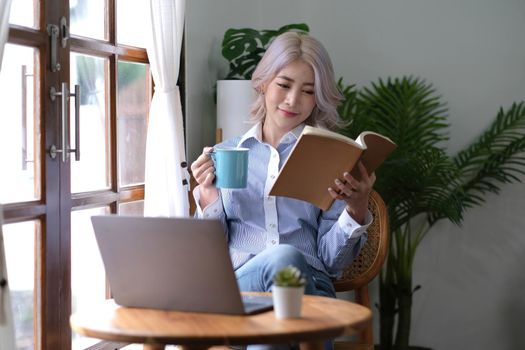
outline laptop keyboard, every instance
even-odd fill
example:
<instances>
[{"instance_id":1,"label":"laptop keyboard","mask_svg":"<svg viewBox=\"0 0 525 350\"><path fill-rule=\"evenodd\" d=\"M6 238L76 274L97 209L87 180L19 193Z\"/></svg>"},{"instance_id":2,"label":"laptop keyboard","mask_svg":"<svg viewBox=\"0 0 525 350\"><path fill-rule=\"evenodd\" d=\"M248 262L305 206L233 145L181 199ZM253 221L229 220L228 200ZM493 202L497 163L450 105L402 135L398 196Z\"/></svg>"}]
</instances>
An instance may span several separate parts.
<instances>
[{"instance_id":1,"label":"laptop keyboard","mask_svg":"<svg viewBox=\"0 0 525 350\"><path fill-rule=\"evenodd\" d=\"M250 314L257 313L273 309L273 303L272 296L266 296L246 295L242 295L242 300L244 305L245 313Z\"/></svg>"}]
</instances>

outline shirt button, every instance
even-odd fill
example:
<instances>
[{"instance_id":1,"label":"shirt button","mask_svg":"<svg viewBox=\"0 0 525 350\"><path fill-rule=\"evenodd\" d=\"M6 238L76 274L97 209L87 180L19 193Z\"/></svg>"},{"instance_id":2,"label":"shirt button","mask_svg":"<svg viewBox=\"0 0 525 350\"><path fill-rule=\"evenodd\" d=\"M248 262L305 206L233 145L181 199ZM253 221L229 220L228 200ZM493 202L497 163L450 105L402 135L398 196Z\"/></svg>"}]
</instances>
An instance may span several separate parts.
<instances>
[{"instance_id":1,"label":"shirt button","mask_svg":"<svg viewBox=\"0 0 525 350\"><path fill-rule=\"evenodd\" d=\"M275 175L271 175L270 177L271 179L275 179Z\"/></svg>"},{"instance_id":2,"label":"shirt button","mask_svg":"<svg viewBox=\"0 0 525 350\"><path fill-rule=\"evenodd\" d=\"M272 240L271 243L275 245L276 244L276 240Z\"/></svg>"},{"instance_id":3,"label":"shirt button","mask_svg":"<svg viewBox=\"0 0 525 350\"><path fill-rule=\"evenodd\" d=\"M218 212L218 209L214 209L213 212L216 213Z\"/></svg>"},{"instance_id":4,"label":"shirt button","mask_svg":"<svg viewBox=\"0 0 525 350\"><path fill-rule=\"evenodd\" d=\"M272 156L272 158L276 158L277 156L278 155L274 153Z\"/></svg>"},{"instance_id":5,"label":"shirt button","mask_svg":"<svg viewBox=\"0 0 525 350\"><path fill-rule=\"evenodd\" d=\"M276 225L272 223L273 224L268 225L271 227L269 228L275 228L276 226Z\"/></svg>"},{"instance_id":6,"label":"shirt button","mask_svg":"<svg viewBox=\"0 0 525 350\"><path fill-rule=\"evenodd\" d=\"M273 197L267 197L268 202L269 201L272 201Z\"/></svg>"}]
</instances>

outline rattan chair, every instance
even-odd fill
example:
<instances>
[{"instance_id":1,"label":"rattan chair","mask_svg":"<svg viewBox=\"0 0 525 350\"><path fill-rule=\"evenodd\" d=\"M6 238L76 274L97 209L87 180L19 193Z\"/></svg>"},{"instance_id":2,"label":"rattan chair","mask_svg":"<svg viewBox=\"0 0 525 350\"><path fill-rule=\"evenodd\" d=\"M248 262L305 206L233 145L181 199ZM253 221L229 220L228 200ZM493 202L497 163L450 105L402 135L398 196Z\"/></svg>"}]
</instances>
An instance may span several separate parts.
<instances>
[{"instance_id":1,"label":"rattan chair","mask_svg":"<svg viewBox=\"0 0 525 350\"><path fill-rule=\"evenodd\" d=\"M354 291L355 295L355 302L370 308L370 303L368 289L368 285L371 280L378 275L383 265L387 255L388 247L389 234L388 213L384 202L377 192L372 191L369 202L369 209L374 218L373 222L368 229L368 240L359 255L349 267L344 270L342 276L338 279L333 281L335 288L337 292ZM335 350L366 349L374 349L372 322L358 335L358 342L348 341L335 341Z\"/></svg>"}]
</instances>

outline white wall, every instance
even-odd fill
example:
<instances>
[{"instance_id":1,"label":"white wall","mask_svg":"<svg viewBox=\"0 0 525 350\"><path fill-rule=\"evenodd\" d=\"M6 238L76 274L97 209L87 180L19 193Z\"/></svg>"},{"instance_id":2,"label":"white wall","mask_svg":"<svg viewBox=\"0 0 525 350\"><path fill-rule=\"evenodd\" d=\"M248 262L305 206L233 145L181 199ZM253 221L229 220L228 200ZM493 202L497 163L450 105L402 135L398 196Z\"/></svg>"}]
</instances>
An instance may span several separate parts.
<instances>
[{"instance_id":1,"label":"white wall","mask_svg":"<svg viewBox=\"0 0 525 350\"><path fill-rule=\"evenodd\" d=\"M186 31L187 132L189 160L194 160L204 146L213 144L215 124L215 106L213 102L213 84L226 73L227 64L220 54L221 37L227 28L251 27L260 29L277 28L288 23L307 22L312 34L324 43L333 60L337 78L342 75L346 82L362 86L381 77L408 75L420 76L432 82L449 106L451 128L449 148L451 154L466 146L493 120L500 106L509 107L513 101L525 100L525 0L490 1L486 0L353 0L328 1L306 0L188 0L187 4ZM414 298L412 343L439 349L519 349L525 345L525 301L523 290L525 286L525 214L525 184L505 185L501 194L488 196L486 205L469 211L461 229L443 221L431 231L418 250L415 264L414 283L423 285Z\"/></svg>"}]
</instances>

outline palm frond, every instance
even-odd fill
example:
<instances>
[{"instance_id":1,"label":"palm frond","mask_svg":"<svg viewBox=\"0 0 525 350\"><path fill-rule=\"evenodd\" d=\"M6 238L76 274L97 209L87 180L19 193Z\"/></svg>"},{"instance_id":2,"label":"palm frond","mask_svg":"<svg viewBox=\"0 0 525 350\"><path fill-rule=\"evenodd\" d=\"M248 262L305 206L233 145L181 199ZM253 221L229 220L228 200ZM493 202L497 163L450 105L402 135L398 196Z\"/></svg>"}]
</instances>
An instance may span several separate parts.
<instances>
[{"instance_id":1,"label":"palm frond","mask_svg":"<svg viewBox=\"0 0 525 350\"><path fill-rule=\"evenodd\" d=\"M518 104L514 103L507 111L500 109L495 120L485 132L472 144L466 149L455 155L454 160L461 172L462 185L457 191L466 208L484 203L483 195L487 193L499 193L501 184L507 183L520 182L520 176L525 175L525 101Z\"/></svg>"},{"instance_id":2,"label":"palm frond","mask_svg":"<svg viewBox=\"0 0 525 350\"><path fill-rule=\"evenodd\" d=\"M409 154L397 155L404 161L391 162L378 170L376 188L385 200L390 212L391 228L401 227L414 217L421 214L425 214L430 217L447 218L456 224L462 220L462 208L454 190L459 186L459 171L448 155L442 150L436 147L431 147Z\"/></svg>"},{"instance_id":3,"label":"palm frond","mask_svg":"<svg viewBox=\"0 0 525 350\"><path fill-rule=\"evenodd\" d=\"M367 87L357 90L354 85L345 86L340 79L339 86L346 99L338 111L346 121L352 121L340 132L355 138L361 131L370 130L386 135L397 143L398 147L377 171L377 180L375 187L383 197L389 209L392 230L400 228L419 215L426 215L430 226L442 219L447 219L456 224L460 224L466 209L483 203L486 192L498 193L502 184L520 181L525 173L525 102L514 104L506 111L501 108L493 124L470 146L453 157L448 157L441 145L448 137L447 108L432 85L419 78L404 77L384 80L380 79Z\"/></svg>"},{"instance_id":4,"label":"palm frond","mask_svg":"<svg viewBox=\"0 0 525 350\"><path fill-rule=\"evenodd\" d=\"M447 115L447 109L432 85L419 78L405 77L401 79L397 78L393 79L389 78L385 81L381 79L376 83L371 83L372 87L359 90L356 114L360 115L361 119L367 118L369 129L385 135L391 138L402 148L409 150L415 150L434 145L448 139L447 129L449 125L446 121Z\"/></svg>"},{"instance_id":5,"label":"palm frond","mask_svg":"<svg viewBox=\"0 0 525 350\"><path fill-rule=\"evenodd\" d=\"M343 121L343 125L339 132L353 139L357 138L358 134L362 131L367 129L367 125L363 123L360 117L357 113L357 90L354 84L344 85L342 77L337 81L338 88L343 96L343 101L338 107L338 113Z\"/></svg>"}]
</instances>

